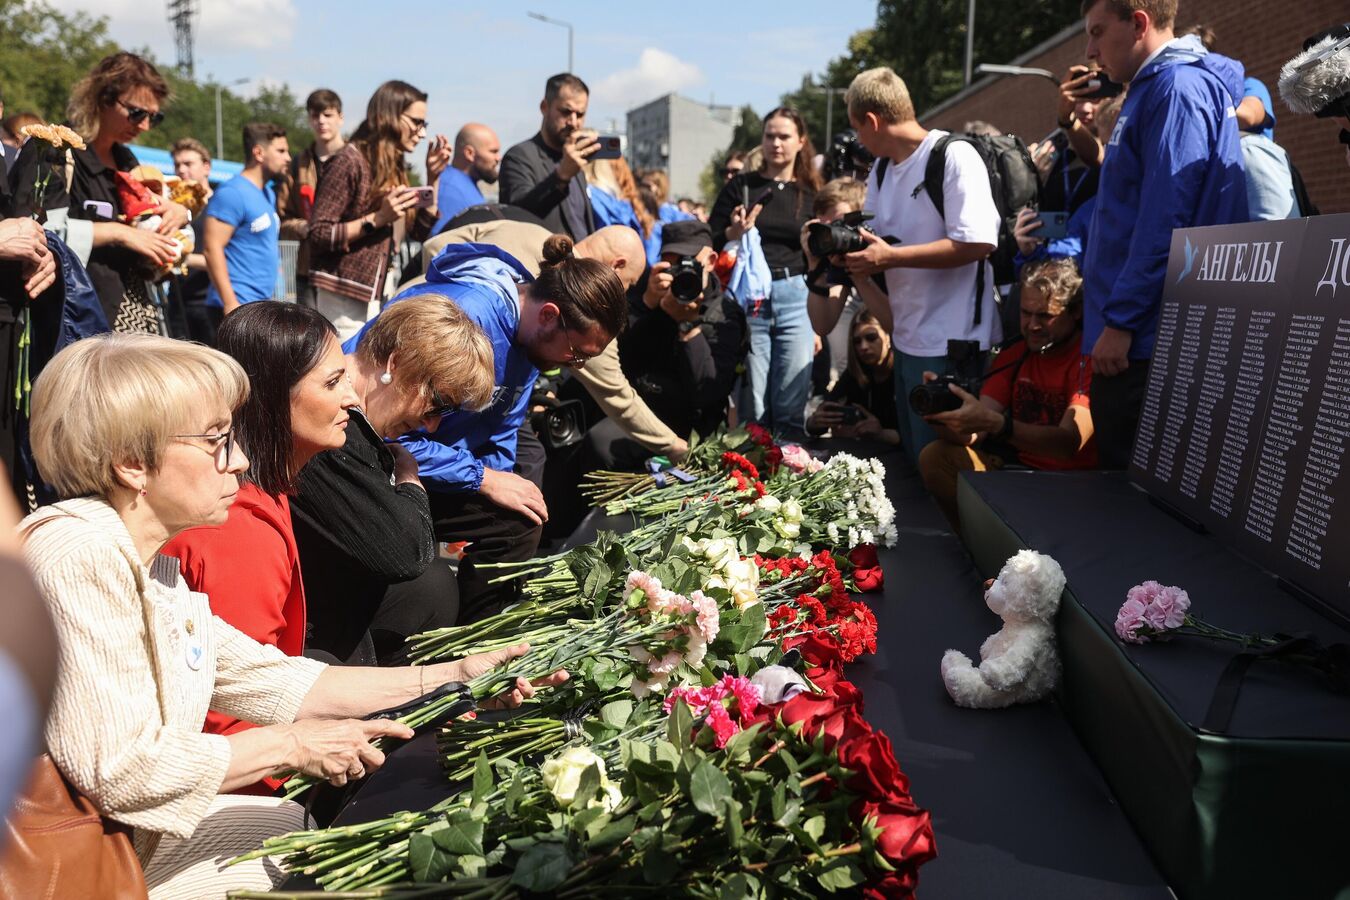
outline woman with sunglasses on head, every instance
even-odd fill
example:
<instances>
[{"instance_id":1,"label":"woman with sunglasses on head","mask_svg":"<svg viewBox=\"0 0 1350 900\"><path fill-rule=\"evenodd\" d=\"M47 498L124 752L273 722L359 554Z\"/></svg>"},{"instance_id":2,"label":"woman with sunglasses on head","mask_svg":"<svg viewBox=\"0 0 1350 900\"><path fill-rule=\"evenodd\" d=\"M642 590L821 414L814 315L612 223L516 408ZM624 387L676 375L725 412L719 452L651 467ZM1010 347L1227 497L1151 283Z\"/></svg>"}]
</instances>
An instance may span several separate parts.
<instances>
[{"instance_id":1,"label":"woman with sunglasses on head","mask_svg":"<svg viewBox=\"0 0 1350 900\"><path fill-rule=\"evenodd\" d=\"M55 148L44 140L27 141L9 177L21 216L35 212L34 185L49 175L41 205L46 215L46 226L63 238L85 264L110 325L118 332L159 332L158 314L145 289L146 274L177 259L179 247L170 236L187 225L190 215L184 207L169 200L159 200L160 225L154 231L135 228L118 220L123 212L116 173L132 171L139 164L127 145L163 120L162 106L169 97L169 86L151 62L122 51L104 58L72 90L68 111L69 124L86 141L86 149Z\"/></svg>"},{"instance_id":2,"label":"woman with sunglasses on head","mask_svg":"<svg viewBox=\"0 0 1350 900\"><path fill-rule=\"evenodd\" d=\"M829 430L834 437L865 439L895 445L900 442L893 378L894 356L889 335L871 311L861 309L854 317L850 326L847 368L806 423L808 434L819 435Z\"/></svg>"},{"instance_id":3,"label":"woman with sunglasses on head","mask_svg":"<svg viewBox=\"0 0 1350 900\"><path fill-rule=\"evenodd\" d=\"M345 147L330 159L316 193L308 237L311 283L315 286L317 307L334 324L343 340L355 333L368 318L371 304L379 304L387 295L391 254L406 236L418 241L427 238L438 218L439 177L452 158L451 145L446 135L437 135L428 147L426 162L428 188L415 189L409 186L405 158L427 135L427 94L397 79L381 85L368 101L366 117Z\"/></svg>"}]
</instances>

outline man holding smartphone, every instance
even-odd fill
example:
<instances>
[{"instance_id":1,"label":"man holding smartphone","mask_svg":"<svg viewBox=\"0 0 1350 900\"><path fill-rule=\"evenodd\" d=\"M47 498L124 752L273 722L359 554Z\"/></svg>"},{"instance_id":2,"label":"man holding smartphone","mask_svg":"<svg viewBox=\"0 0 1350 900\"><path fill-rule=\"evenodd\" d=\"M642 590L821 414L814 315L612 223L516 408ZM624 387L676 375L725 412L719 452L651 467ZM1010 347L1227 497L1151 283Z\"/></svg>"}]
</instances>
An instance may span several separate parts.
<instances>
[{"instance_id":1,"label":"man holding smartphone","mask_svg":"<svg viewBox=\"0 0 1350 900\"><path fill-rule=\"evenodd\" d=\"M542 120L540 131L530 139L512 147L502 159L500 174L500 202L523 208L539 217L551 232L567 234L580 241L596 229L582 166L601 149L594 133L583 129L590 91L583 81L570 73L561 73L548 79L544 97L540 105Z\"/></svg>"}]
</instances>

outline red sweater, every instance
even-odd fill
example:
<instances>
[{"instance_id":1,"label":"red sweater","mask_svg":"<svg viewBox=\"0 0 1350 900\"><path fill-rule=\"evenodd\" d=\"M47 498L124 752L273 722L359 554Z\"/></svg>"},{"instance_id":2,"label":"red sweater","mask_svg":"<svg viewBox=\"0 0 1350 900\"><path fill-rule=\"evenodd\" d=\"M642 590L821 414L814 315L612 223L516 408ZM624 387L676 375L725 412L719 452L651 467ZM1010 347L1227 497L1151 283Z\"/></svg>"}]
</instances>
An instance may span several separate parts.
<instances>
[{"instance_id":1,"label":"red sweater","mask_svg":"<svg viewBox=\"0 0 1350 900\"><path fill-rule=\"evenodd\" d=\"M179 558L181 573L191 590L208 594L212 612L261 643L276 646L288 656L299 656L303 653L306 624L305 599L288 498L268 495L254 484L244 482L229 512L226 524L218 527L200 527L185 531L165 546L162 553ZM204 730L208 733L229 734L253 725L210 711Z\"/></svg>"}]
</instances>

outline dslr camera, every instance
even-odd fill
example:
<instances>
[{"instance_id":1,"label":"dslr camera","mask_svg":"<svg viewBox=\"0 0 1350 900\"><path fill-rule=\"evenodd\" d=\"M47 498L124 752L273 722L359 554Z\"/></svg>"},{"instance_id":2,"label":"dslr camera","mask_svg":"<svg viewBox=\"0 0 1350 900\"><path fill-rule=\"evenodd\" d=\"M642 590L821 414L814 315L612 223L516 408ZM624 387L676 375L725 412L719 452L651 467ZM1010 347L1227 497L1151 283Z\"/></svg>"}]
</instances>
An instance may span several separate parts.
<instances>
[{"instance_id":1,"label":"dslr camera","mask_svg":"<svg viewBox=\"0 0 1350 900\"><path fill-rule=\"evenodd\" d=\"M529 423L547 451L557 450L580 442L585 435L586 427L584 408L580 400L559 400L558 394L562 381L562 372L555 371L538 375L532 390L529 402L529 409L543 408L529 413Z\"/></svg>"},{"instance_id":2,"label":"dslr camera","mask_svg":"<svg viewBox=\"0 0 1350 900\"><path fill-rule=\"evenodd\" d=\"M829 147L825 154L824 171L827 180L843 177L851 177L865 182L876 157L859 142L855 129L846 129L835 134Z\"/></svg>"},{"instance_id":3,"label":"dslr camera","mask_svg":"<svg viewBox=\"0 0 1350 900\"><path fill-rule=\"evenodd\" d=\"M836 254L850 253L864 249L867 245L860 232L864 224L874 218L870 212L854 211L831 223L812 222L808 226L807 243L812 255L820 260Z\"/></svg>"},{"instance_id":4,"label":"dslr camera","mask_svg":"<svg viewBox=\"0 0 1350 900\"><path fill-rule=\"evenodd\" d=\"M705 287L705 275L703 266L699 263L696 257L686 255L677 260L667 272L673 277L670 289L673 296L682 303L690 303L701 298Z\"/></svg>"},{"instance_id":5,"label":"dslr camera","mask_svg":"<svg viewBox=\"0 0 1350 900\"><path fill-rule=\"evenodd\" d=\"M950 391L949 386L954 384L971 394L978 395L981 387L981 351L978 341L948 340L947 356L956 373L942 375L933 381L918 385L911 390L908 399L911 409L919 415L926 416L955 410L961 406L962 400Z\"/></svg>"}]
</instances>

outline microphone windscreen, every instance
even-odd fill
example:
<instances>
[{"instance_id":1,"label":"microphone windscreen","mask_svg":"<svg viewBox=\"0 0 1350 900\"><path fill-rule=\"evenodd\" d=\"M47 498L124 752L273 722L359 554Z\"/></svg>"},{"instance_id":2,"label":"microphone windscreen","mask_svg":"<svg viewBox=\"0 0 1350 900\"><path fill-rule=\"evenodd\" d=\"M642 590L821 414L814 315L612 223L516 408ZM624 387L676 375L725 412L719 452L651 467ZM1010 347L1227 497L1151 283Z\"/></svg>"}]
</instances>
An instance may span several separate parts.
<instances>
[{"instance_id":1,"label":"microphone windscreen","mask_svg":"<svg viewBox=\"0 0 1350 900\"><path fill-rule=\"evenodd\" d=\"M1328 37L1293 58L1282 67L1279 82L1279 91L1285 103L1295 112L1328 116L1333 114L1330 108L1336 101L1346 99L1350 94L1350 37Z\"/></svg>"}]
</instances>

